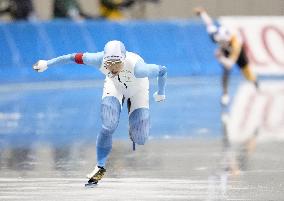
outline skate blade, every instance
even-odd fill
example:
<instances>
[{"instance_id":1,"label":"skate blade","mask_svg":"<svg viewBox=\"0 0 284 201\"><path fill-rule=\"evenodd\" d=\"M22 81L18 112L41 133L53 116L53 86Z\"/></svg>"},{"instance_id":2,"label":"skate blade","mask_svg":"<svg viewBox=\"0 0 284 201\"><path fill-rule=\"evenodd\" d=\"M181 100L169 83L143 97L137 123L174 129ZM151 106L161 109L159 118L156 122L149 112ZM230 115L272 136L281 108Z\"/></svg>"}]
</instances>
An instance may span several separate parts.
<instances>
[{"instance_id":1,"label":"skate blade","mask_svg":"<svg viewBox=\"0 0 284 201\"><path fill-rule=\"evenodd\" d=\"M93 188L97 186L98 184L98 182L88 182L90 183L86 183L85 186L87 188Z\"/></svg>"}]
</instances>

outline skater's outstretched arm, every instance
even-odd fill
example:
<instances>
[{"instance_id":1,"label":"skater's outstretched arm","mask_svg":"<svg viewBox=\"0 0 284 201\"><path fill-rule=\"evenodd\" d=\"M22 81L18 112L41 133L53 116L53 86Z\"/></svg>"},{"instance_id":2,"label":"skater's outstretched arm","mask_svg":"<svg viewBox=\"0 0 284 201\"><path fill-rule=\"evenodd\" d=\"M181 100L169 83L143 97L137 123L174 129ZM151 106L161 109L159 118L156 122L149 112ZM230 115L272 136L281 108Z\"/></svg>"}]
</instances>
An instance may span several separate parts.
<instances>
[{"instance_id":1,"label":"skater's outstretched arm","mask_svg":"<svg viewBox=\"0 0 284 201\"><path fill-rule=\"evenodd\" d=\"M198 7L194 9L195 14L200 17L206 26L207 31L214 43L215 42L216 42L213 36L217 31L218 29L216 25L215 25L213 20L209 15L205 9L201 7Z\"/></svg>"},{"instance_id":2,"label":"skater's outstretched arm","mask_svg":"<svg viewBox=\"0 0 284 201\"><path fill-rule=\"evenodd\" d=\"M48 60L40 60L35 64L33 66L34 69L39 72L43 72L44 71L49 67L54 65L65 64L75 63L80 64L85 64L97 67L98 68L99 68L102 62L103 58L103 52L98 52L96 53L76 53L64 55Z\"/></svg>"},{"instance_id":3,"label":"skater's outstretched arm","mask_svg":"<svg viewBox=\"0 0 284 201\"><path fill-rule=\"evenodd\" d=\"M214 23L212 19L204 8L200 7L198 7L194 9L194 11L196 14L196 15L200 17L205 24L207 28L208 27L212 25L214 25Z\"/></svg>"},{"instance_id":4,"label":"skater's outstretched arm","mask_svg":"<svg viewBox=\"0 0 284 201\"><path fill-rule=\"evenodd\" d=\"M167 74L167 68L164 66L153 64L147 64L141 60L139 60L136 64L134 69L134 73L137 78L141 78L146 77L152 78L157 77L158 83L158 90L155 94L154 92L154 97L157 102L163 101L165 98L165 90Z\"/></svg>"}]
</instances>

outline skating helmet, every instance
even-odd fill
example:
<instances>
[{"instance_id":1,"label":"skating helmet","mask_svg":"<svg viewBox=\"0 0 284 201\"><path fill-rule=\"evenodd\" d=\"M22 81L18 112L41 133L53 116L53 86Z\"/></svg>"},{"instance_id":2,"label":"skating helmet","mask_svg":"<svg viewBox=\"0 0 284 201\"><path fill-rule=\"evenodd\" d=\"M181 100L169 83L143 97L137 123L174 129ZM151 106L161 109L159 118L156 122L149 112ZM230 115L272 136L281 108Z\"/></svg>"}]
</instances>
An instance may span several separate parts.
<instances>
[{"instance_id":1,"label":"skating helmet","mask_svg":"<svg viewBox=\"0 0 284 201\"><path fill-rule=\"evenodd\" d=\"M104 65L113 75L114 76L118 75L121 70L122 70L124 63L124 62L126 55L126 50L124 44L120 41L115 40L107 42L104 48L104 55L103 59Z\"/></svg>"},{"instance_id":2,"label":"skating helmet","mask_svg":"<svg viewBox=\"0 0 284 201\"><path fill-rule=\"evenodd\" d=\"M224 43L229 42L231 38L231 34L229 30L223 26L220 26L214 34L213 36L216 42L220 43Z\"/></svg>"}]
</instances>

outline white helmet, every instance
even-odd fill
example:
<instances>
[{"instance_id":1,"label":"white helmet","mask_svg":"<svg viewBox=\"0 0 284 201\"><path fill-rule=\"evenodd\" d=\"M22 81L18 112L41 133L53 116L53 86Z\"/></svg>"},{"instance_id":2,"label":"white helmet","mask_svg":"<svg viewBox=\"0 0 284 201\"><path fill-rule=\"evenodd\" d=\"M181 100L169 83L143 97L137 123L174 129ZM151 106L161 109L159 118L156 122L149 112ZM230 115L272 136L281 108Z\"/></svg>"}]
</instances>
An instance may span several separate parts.
<instances>
[{"instance_id":1,"label":"white helmet","mask_svg":"<svg viewBox=\"0 0 284 201\"><path fill-rule=\"evenodd\" d=\"M232 35L231 34L229 30L223 26L220 26L217 30L215 34L214 35L214 39L218 42L229 42L231 38Z\"/></svg>"},{"instance_id":2,"label":"white helmet","mask_svg":"<svg viewBox=\"0 0 284 201\"><path fill-rule=\"evenodd\" d=\"M126 55L126 50L124 44L120 41L115 40L107 42L104 48L104 58L102 58L106 61L111 60L115 61L118 60L123 61L125 59Z\"/></svg>"},{"instance_id":3,"label":"white helmet","mask_svg":"<svg viewBox=\"0 0 284 201\"><path fill-rule=\"evenodd\" d=\"M113 77L119 74L123 68L126 55L126 50L124 45L122 42L114 40L115 41L110 41L105 45L104 50L104 54L103 61L104 67L110 71L112 73Z\"/></svg>"}]
</instances>

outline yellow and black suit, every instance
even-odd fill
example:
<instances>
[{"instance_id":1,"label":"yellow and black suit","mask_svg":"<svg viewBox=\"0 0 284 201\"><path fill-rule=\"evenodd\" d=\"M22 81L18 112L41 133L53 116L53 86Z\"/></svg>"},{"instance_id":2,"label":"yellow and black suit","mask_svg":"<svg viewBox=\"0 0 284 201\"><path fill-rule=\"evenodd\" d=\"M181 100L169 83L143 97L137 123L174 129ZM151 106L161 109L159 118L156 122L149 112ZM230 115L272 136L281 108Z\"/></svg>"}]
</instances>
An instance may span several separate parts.
<instances>
[{"instance_id":1,"label":"yellow and black suit","mask_svg":"<svg viewBox=\"0 0 284 201\"><path fill-rule=\"evenodd\" d=\"M245 78L250 81L256 81L256 77L255 76L251 70L249 66L249 62L243 43L240 43L236 35L232 35L230 40L225 44L219 44L219 47L221 52L226 58L230 59L235 62L241 70Z\"/></svg>"}]
</instances>

